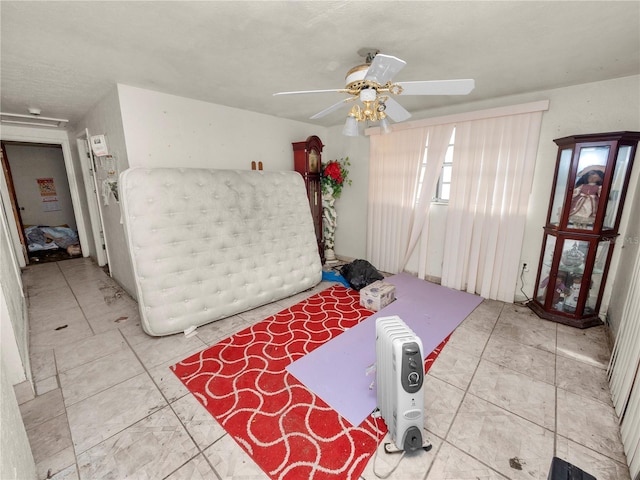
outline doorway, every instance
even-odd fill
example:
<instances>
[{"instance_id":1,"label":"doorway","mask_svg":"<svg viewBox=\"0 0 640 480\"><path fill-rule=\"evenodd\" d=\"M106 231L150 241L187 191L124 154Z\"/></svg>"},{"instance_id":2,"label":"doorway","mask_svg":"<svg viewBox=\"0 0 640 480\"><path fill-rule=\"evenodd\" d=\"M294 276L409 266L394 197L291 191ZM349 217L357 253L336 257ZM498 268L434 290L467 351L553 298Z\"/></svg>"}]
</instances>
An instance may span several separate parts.
<instances>
[{"instance_id":1,"label":"doorway","mask_svg":"<svg viewBox=\"0 0 640 480\"><path fill-rule=\"evenodd\" d=\"M3 168L11 197L14 214L26 263L41 263L76 258L82 255L76 219L62 148L60 144L32 143L13 141L2 141Z\"/></svg>"}]
</instances>

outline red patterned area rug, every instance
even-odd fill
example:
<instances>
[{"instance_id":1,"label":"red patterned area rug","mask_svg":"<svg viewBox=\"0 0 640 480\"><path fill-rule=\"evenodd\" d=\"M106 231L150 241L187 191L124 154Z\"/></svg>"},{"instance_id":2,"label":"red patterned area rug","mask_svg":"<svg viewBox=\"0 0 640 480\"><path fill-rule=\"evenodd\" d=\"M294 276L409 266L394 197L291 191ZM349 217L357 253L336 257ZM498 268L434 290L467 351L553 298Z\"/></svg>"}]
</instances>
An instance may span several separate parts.
<instances>
[{"instance_id":1,"label":"red patterned area rug","mask_svg":"<svg viewBox=\"0 0 640 480\"><path fill-rule=\"evenodd\" d=\"M288 365L374 313L359 306L359 292L340 286L334 286L272 316L171 367L175 374L236 441L271 478L280 480L309 479L357 479L387 431L384 422L370 416L358 426L353 426L284 369ZM448 338L424 360L427 371Z\"/></svg>"}]
</instances>

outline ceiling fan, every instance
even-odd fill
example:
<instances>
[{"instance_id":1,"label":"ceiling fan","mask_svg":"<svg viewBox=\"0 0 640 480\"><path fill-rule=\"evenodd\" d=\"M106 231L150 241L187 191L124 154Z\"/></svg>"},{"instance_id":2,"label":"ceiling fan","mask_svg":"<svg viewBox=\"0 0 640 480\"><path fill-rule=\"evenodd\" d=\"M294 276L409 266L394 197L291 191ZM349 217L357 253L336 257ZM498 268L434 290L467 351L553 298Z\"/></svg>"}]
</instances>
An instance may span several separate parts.
<instances>
[{"instance_id":1,"label":"ceiling fan","mask_svg":"<svg viewBox=\"0 0 640 480\"><path fill-rule=\"evenodd\" d=\"M310 117L312 119L321 118L349 103L361 100L362 106L356 102L350 110L342 133L349 136L359 135L358 122L379 121L381 129L386 133L391 131L388 118L396 122L403 122L412 115L392 97L398 95L466 95L473 90L475 83L473 79L440 80L428 81L392 82L392 78L405 66L406 62L396 57L379 53L377 49L360 49L357 53L366 58L365 64L359 65L348 71L345 79L346 87L338 89L280 92L272 95L290 95L334 92L347 93L349 97L334 104Z\"/></svg>"}]
</instances>

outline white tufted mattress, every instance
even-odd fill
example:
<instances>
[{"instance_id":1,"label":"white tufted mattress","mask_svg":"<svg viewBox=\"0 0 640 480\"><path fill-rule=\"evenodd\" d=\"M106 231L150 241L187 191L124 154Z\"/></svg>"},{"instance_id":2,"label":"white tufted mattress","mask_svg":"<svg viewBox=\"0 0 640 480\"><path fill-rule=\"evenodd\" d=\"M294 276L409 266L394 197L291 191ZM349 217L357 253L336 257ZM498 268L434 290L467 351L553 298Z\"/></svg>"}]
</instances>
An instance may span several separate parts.
<instances>
[{"instance_id":1,"label":"white tufted mattress","mask_svg":"<svg viewBox=\"0 0 640 480\"><path fill-rule=\"evenodd\" d=\"M321 282L322 270L306 190L301 176L294 171L280 172L174 168L138 168L127 169L120 175L119 190L124 227L134 272L142 326L148 334L156 336L172 334L257 307L303 291Z\"/></svg>"}]
</instances>

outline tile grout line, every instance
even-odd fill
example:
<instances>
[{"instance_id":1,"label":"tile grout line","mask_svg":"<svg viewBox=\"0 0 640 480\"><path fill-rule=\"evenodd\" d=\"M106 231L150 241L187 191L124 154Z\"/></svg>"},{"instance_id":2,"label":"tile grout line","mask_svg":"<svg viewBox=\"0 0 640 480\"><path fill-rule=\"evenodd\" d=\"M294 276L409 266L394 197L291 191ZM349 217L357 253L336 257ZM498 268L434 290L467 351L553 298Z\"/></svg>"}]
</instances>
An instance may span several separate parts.
<instances>
[{"instance_id":1,"label":"tile grout line","mask_svg":"<svg viewBox=\"0 0 640 480\"><path fill-rule=\"evenodd\" d=\"M423 478L423 480L427 479L439 452L445 442L455 448L468 455L476 461L485 466L490 470L499 474L499 475L503 475L491 467L481 460L468 453L447 440L447 438L465 400L467 396L471 384L477 372L479 365L482 360L482 356L490 339L494 332L505 305L503 305L496 317L496 320L480 354L478 363L476 365L469 381L465 389L461 400L455 412L444 436L442 439L443 441L439 448L434 454L434 461L429 466Z\"/></svg>"},{"instance_id":2,"label":"tile grout line","mask_svg":"<svg viewBox=\"0 0 640 480\"><path fill-rule=\"evenodd\" d=\"M117 435L122 433L132 426L137 424L153 415L164 408L164 406L148 414L134 423L102 440L97 444L90 447L82 452L77 452L74 444L73 437L71 437L71 446L73 449L76 468L78 474L80 477L80 472L78 456L85 453L92 448ZM59 262L55 262L58 269L65 280L66 284L73 296L76 303L82 312L83 316L89 327L94 338L96 333L88 320L84 311L78 300L77 296L69 282L64 272L59 266ZM71 429L69 423L68 407L75 406L78 402L68 406L64 400L64 392L60 383L55 348L53 348L54 361L56 365L56 374L58 385L60 389L69 431L71 434ZM124 336L119 328L116 328L129 348L140 363L144 371L149 377L157 389L158 387L148 370L135 351ZM109 388L124 383L137 375L132 376L107 388ZM171 406L160 390L161 397L165 400L166 406ZM107 389L95 393L87 398L90 398L107 390Z\"/></svg>"},{"instance_id":3,"label":"tile grout line","mask_svg":"<svg viewBox=\"0 0 640 480\"><path fill-rule=\"evenodd\" d=\"M94 337L96 333L93 328L93 327L89 321L85 312L73 288L69 282L66 274L59 265L60 262L55 262L68 287L72 294L78 307L82 313L83 317L89 328Z\"/></svg>"},{"instance_id":4,"label":"tile grout line","mask_svg":"<svg viewBox=\"0 0 640 480\"><path fill-rule=\"evenodd\" d=\"M69 433L69 437L71 441L71 447L73 451L74 464L79 478L80 478L80 471L79 466L78 459L72 434L66 402L65 403L64 391L62 388L58 367L58 362L56 354L55 348L53 348L54 363L56 371L56 376L58 383L58 388L60 389L60 393L62 401L62 405L64 409L64 413L66 420L66 425L68 429Z\"/></svg>"},{"instance_id":5,"label":"tile grout line","mask_svg":"<svg viewBox=\"0 0 640 480\"><path fill-rule=\"evenodd\" d=\"M118 327L118 331L137 359L140 363L144 371L149 377L156 388L166 403L166 406L171 410L182 427L197 449L197 453L163 478L166 478L172 475L187 464L192 461L198 456L201 455L210 467L219 480L222 480L220 476L204 452L174 408L172 404L180 399L176 399L173 403L169 401L165 394L157 383L144 363L128 340ZM140 421L145 419L158 412L157 411L146 416L142 419ZM205 348L210 348L201 338L200 340L205 344ZM174 374L169 367L166 368L173 376ZM182 398L187 395L192 394L188 391ZM216 442L214 442L206 448L208 448ZM224 436L229 434L225 431ZM213 420L217 422L213 416L212 415Z\"/></svg>"},{"instance_id":6,"label":"tile grout line","mask_svg":"<svg viewBox=\"0 0 640 480\"><path fill-rule=\"evenodd\" d=\"M56 354L55 351L55 347L51 347L51 354L53 355L53 359L55 371L55 376L57 387L60 391L60 395L62 402L62 406L65 411L59 415L65 414L65 424L68 430L71 443L70 447L72 448L73 452L74 462L70 465L66 466L59 471L61 471L74 465L79 476L79 470L75 448L72 437L67 408L64 399L64 392L61 385ZM66 286L72 294L77 304L77 299L62 270L57 262L54 263L56 267L65 280ZM39 395L36 386L33 400L44 394ZM29 302L27 305L27 318L30 318L29 314L30 304ZM51 473L51 469L47 469L47 478L50 478Z\"/></svg>"}]
</instances>

